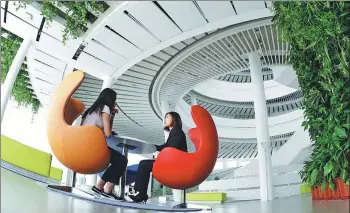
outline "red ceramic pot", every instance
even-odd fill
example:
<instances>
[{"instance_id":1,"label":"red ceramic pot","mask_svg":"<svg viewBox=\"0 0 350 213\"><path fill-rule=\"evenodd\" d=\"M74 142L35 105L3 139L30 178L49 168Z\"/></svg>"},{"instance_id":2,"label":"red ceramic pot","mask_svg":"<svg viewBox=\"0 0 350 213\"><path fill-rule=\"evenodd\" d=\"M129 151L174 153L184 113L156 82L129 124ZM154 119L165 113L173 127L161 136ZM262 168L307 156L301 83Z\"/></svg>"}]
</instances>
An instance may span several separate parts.
<instances>
[{"instance_id":1,"label":"red ceramic pot","mask_svg":"<svg viewBox=\"0 0 350 213\"><path fill-rule=\"evenodd\" d=\"M316 200L316 190L313 188L311 188L312 199Z\"/></svg>"},{"instance_id":2,"label":"red ceramic pot","mask_svg":"<svg viewBox=\"0 0 350 213\"><path fill-rule=\"evenodd\" d=\"M337 185L339 186L340 196L342 200L347 199L349 199L350 198L349 193L349 185L345 184L341 179L342 178L337 178L336 181Z\"/></svg>"},{"instance_id":3,"label":"red ceramic pot","mask_svg":"<svg viewBox=\"0 0 350 213\"><path fill-rule=\"evenodd\" d=\"M323 192L321 186L318 186L317 188L319 192L319 198L320 200L324 200L325 199L325 195L324 190Z\"/></svg>"},{"instance_id":4,"label":"red ceramic pot","mask_svg":"<svg viewBox=\"0 0 350 213\"><path fill-rule=\"evenodd\" d=\"M332 198L333 200L337 200L341 199L339 186L338 185L336 180L336 186L334 190L331 190L332 194Z\"/></svg>"},{"instance_id":5,"label":"red ceramic pot","mask_svg":"<svg viewBox=\"0 0 350 213\"><path fill-rule=\"evenodd\" d=\"M331 200L332 198L332 192L330 191L333 191L329 188L329 184L327 182L325 190L323 191L324 199L327 200Z\"/></svg>"},{"instance_id":6,"label":"red ceramic pot","mask_svg":"<svg viewBox=\"0 0 350 213\"><path fill-rule=\"evenodd\" d=\"M315 186L314 188L315 192L315 199L317 200L321 200L321 191L319 186Z\"/></svg>"}]
</instances>

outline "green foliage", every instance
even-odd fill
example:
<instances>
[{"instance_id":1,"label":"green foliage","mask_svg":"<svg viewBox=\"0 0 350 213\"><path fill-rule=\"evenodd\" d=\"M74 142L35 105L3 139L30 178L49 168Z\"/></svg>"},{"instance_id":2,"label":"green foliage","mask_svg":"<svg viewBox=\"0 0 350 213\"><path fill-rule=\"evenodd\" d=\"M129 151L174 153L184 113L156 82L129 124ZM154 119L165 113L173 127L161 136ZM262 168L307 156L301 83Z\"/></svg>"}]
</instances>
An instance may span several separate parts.
<instances>
[{"instance_id":1,"label":"green foliage","mask_svg":"<svg viewBox=\"0 0 350 213\"><path fill-rule=\"evenodd\" d=\"M28 73L26 70L25 71L26 67L23 63L19 72L13 87L11 94L18 103L20 105L26 106L31 105L33 112L36 113L40 107L40 103L38 99L33 98L33 91L28 88L29 84ZM21 44L22 40L15 35L10 33L3 29L2 28L2 33L6 32L8 36L5 38L1 37L1 67L2 65L1 74L1 82L2 84L5 80L10 67Z\"/></svg>"},{"instance_id":2,"label":"green foliage","mask_svg":"<svg viewBox=\"0 0 350 213\"><path fill-rule=\"evenodd\" d=\"M65 28L62 35L64 44L69 37L75 39L81 36L81 35L87 28L87 24L95 21L95 18L90 15L89 11L94 13L99 14L105 11L106 9L105 5L101 2L95 1L54 1L44 0L41 4L42 8L41 9L42 14L46 19L48 25L52 22L55 17L60 16L66 20ZM20 2L18 8L23 8L27 5L33 2Z\"/></svg>"},{"instance_id":3,"label":"green foliage","mask_svg":"<svg viewBox=\"0 0 350 213\"><path fill-rule=\"evenodd\" d=\"M331 189L335 186L333 182L335 178L341 177L344 182L349 182L349 157L350 153L349 134L350 90L349 86L350 60L350 2L334 2L324 1L322 2L273 2L275 14L273 20L283 40L292 46L289 56L289 60L297 74L301 89L303 93L304 113L305 120L302 125L309 130L311 138L314 142L311 160L306 162L304 168L300 173L302 180L312 186L321 185L323 190L328 182Z\"/></svg>"}]
</instances>

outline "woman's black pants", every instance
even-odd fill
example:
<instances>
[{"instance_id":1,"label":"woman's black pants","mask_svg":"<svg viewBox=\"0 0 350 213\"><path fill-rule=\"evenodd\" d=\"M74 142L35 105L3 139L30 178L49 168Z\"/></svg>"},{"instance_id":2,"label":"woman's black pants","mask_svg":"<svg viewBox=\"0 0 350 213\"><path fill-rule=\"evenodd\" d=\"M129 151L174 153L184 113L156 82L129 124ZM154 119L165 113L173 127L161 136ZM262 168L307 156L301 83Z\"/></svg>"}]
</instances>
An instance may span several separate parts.
<instances>
[{"instance_id":1,"label":"woman's black pants","mask_svg":"<svg viewBox=\"0 0 350 213\"><path fill-rule=\"evenodd\" d=\"M110 165L105 171L101 178L104 181L113 183L117 185L119 184L120 177L122 176L126 169L128 161L126 157L120 153L112 149L109 150L111 150Z\"/></svg>"},{"instance_id":2,"label":"woman's black pants","mask_svg":"<svg viewBox=\"0 0 350 213\"><path fill-rule=\"evenodd\" d=\"M139 164L137 173L136 178L134 189L140 193L141 195L145 195L147 194L147 190L150 178L150 174L152 171L155 160L141 160Z\"/></svg>"}]
</instances>

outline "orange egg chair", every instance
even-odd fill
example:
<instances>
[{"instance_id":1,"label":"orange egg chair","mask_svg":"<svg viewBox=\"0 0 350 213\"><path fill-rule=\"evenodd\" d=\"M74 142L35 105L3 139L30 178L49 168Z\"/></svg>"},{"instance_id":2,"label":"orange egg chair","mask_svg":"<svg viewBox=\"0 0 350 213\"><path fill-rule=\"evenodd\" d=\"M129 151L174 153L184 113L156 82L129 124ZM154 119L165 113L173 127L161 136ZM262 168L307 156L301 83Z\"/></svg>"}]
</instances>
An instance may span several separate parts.
<instances>
[{"instance_id":1,"label":"orange egg chair","mask_svg":"<svg viewBox=\"0 0 350 213\"><path fill-rule=\"evenodd\" d=\"M84 73L81 71L74 71L64 78L53 95L50 105L47 127L47 132L49 143L54 154L60 162L68 168L76 172L83 174L95 174L106 169L110 161L110 152L107 145L105 137L101 129L93 125L81 126L72 126L72 124L76 118L82 114L84 110L84 104L80 101L71 97L81 84L84 78Z\"/></svg>"},{"instance_id":2,"label":"orange egg chair","mask_svg":"<svg viewBox=\"0 0 350 213\"><path fill-rule=\"evenodd\" d=\"M213 170L218 156L218 136L215 124L210 114L205 109L195 104L191 109L191 115L197 127L189 130L188 134L194 144L196 149L196 153L187 153L174 148L164 148L159 154L153 166L153 176L162 184L171 188L184 190L183 197L183 203L177 206L182 208L187 206L186 203L186 195L185 190L198 185L204 181L210 174Z\"/></svg>"}]
</instances>

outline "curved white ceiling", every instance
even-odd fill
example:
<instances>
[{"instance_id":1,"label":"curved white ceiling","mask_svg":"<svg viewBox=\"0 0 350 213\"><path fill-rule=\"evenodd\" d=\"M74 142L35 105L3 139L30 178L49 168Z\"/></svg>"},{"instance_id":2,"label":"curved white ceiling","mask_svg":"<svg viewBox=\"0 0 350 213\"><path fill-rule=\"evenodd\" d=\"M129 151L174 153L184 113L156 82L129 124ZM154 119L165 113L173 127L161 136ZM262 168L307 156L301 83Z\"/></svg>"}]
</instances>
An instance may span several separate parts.
<instances>
[{"instance_id":1,"label":"curved white ceiling","mask_svg":"<svg viewBox=\"0 0 350 213\"><path fill-rule=\"evenodd\" d=\"M250 52L255 51L262 51L263 55L262 63L264 67L286 64L286 55L289 48L287 44L281 43L277 36L276 29L271 23L271 18L242 24L218 31L197 42L184 50L172 58L162 69L155 82L152 93L152 101L158 114L160 113L160 101L173 101L175 102L201 82L220 76L226 73L239 72L248 69L249 65L244 56Z\"/></svg>"},{"instance_id":2,"label":"curved white ceiling","mask_svg":"<svg viewBox=\"0 0 350 213\"><path fill-rule=\"evenodd\" d=\"M206 96L222 100L229 101L241 101L243 102L248 101L253 101L252 88L252 83L232 83L218 80L214 79L210 79L203 82L193 87L193 90L197 92ZM264 82L265 93L265 97L267 100L277 98L294 92L298 90L284 85L273 80Z\"/></svg>"}]
</instances>

